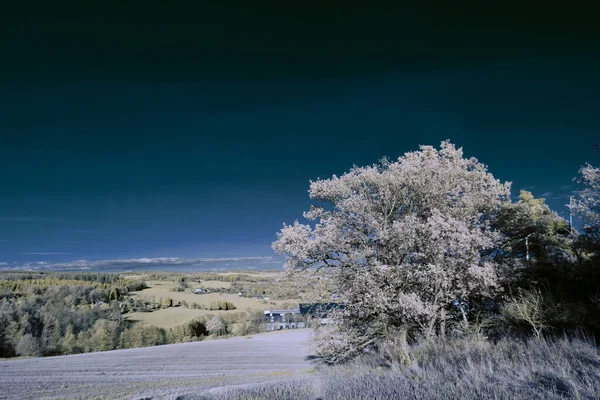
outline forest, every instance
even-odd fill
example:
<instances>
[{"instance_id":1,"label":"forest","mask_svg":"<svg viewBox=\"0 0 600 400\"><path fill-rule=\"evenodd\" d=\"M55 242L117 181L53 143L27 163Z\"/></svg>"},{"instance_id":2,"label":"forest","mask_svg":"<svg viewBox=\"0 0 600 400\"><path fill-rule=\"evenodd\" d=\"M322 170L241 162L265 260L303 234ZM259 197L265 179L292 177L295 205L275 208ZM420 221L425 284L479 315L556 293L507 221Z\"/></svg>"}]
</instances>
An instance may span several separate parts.
<instances>
[{"instance_id":1,"label":"forest","mask_svg":"<svg viewBox=\"0 0 600 400\"><path fill-rule=\"evenodd\" d=\"M201 340L212 335L216 337L231 334L241 335L256 332L261 328L262 314L251 310L234 312L225 316L207 315L198 317L169 329L129 321L122 317L130 308L139 307L146 311L171 305L134 302L130 293L147 287L143 280L129 278L117 273L5 272L0 273L0 357L29 356L51 356L140 347ZM219 304L215 304L213 308L218 309Z\"/></svg>"}]
</instances>

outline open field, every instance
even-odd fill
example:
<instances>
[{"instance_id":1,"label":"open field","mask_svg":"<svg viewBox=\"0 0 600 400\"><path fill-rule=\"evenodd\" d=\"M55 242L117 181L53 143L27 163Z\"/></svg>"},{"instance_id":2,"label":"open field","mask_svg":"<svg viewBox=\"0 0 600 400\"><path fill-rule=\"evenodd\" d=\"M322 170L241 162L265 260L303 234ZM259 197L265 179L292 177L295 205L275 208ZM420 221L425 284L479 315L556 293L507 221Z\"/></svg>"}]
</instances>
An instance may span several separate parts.
<instances>
[{"instance_id":1,"label":"open field","mask_svg":"<svg viewBox=\"0 0 600 400\"><path fill-rule=\"evenodd\" d=\"M134 312L122 315L126 320L141 323L147 325L151 325L166 329L172 328L190 321L197 317L210 314L213 315L223 315L229 313L242 312L246 310L238 310L227 311L221 310L208 310L190 309L182 307L171 307L173 308L162 309L152 312Z\"/></svg>"},{"instance_id":2,"label":"open field","mask_svg":"<svg viewBox=\"0 0 600 400\"><path fill-rule=\"evenodd\" d=\"M259 311L280 308L285 304L293 303L298 304L300 299L276 300L265 300L238 296L237 294L219 293L195 294L188 291L184 292L178 292L170 290L177 286L177 282L165 280L150 280L145 282L149 287L143 290L130 292L139 299L159 303L162 298L170 298L176 301L184 301L190 304L194 303L207 306L214 302L220 301L233 303L237 309L228 311L191 309L181 306L162 309L151 312L133 312L123 315L128 320L168 329L185 323L199 316L209 314L221 314L238 312L250 309ZM231 286L231 282L211 281L188 282L190 287L227 288Z\"/></svg>"},{"instance_id":3,"label":"open field","mask_svg":"<svg viewBox=\"0 0 600 400\"><path fill-rule=\"evenodd\" d=\"M8 361L0 363L0 399L104 399L173 398L177 395L189 394L197 395L211 388L242 384L258 383L310 375L313 365L309 360L310 353L306 342L311 331L303 329L254 335L251 339L237 338L95 353Z\"/></svg>"},{"instance_id":4,"label":"open field","mask_svg":"<svg viewBox=\"0 0 600 400\"><path fill-rule=\"evenodd\" d=\"M231 282L217 281L212 281L209 280L205 281L200 282L202 283L194 282L190 282L190 286L195 287L193 286L201 285L202 287L211 288L230 288L231 286Z\"/></svg>"},{"instance_id":5,"label":"open field","mask_svg":"<svg viewBox=\"0 0 600 400\"><path fill-rule=\"evenodd\" d=\"M256 310L262 310L275 309L279 306L268 304L254 304L250 306L241 307L239 301L236 305L237 309L228 311L220 310L209 310L191 309L183 307L171 307L150 312L131 312L122 316L127 320L144 324L151 325L167 329L183 324L190 321L196 317L209 314L216 315L221 315L229 313L244 312L248 308ZM283 303L286 301L281 301L278 303Z\"/></svg>"},{"instance_id":6,"label":"open field","mask_svg":"<svg viewBox=\"0 0 600 400\"><path fill-rule=\"evenodd\" d=\"M192 320L196 317L209 314L213 314L214 315L229 312L217 310L213 311L204 310L190 309L183 307L171 307L173 308L162 309L152 312L134 312L123 315L124 319L134 322L137 322L148 325L153 325L162 328L168 329L185 323Z\"/></svg>"},{"instance_id":7,"label":"open field","mask_svg":"<svg viewBox=\"0 0 600 400\"><path fill-rule=\"evenodd\" d=\"M272 308L276 305L269 305L270 301L265 304L263 300L243 297L233 294L224 294L216 293L202 294L198 295L193 293L185 292L176 292L168 291L168 289L162 290L155 287L132 293L143 299L159 301L160 297L164 298L169 297L175 300L201 304L208 305L212 302L217 301L228 301L234 304L239 309L253 308L254 309L267 309ZM292 301L294 300L282 300L278 303L283 303Z\"/></svg>"},{"instance_id":8,"label":"open field","mask_svg":"<svg viewBox=\"0 0 600 400\"><path fill-rule=\"evenodd\" d=\"M193 281L187 282L191 288L199 287L214 288L227 288L231 287L231 282L212 280L202 281L203 282ZM164 290L168 290L173 287L177 286L177 282L171 281L150 280L145 282L149 287L158 291Z\"/></svg>"}]
</instances>

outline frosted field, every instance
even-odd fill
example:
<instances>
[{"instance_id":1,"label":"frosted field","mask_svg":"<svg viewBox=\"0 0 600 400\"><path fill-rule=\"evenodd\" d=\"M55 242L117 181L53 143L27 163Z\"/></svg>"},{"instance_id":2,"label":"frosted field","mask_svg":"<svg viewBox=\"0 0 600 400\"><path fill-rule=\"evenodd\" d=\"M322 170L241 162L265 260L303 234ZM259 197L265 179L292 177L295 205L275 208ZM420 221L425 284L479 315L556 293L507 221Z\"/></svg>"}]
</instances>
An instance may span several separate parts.
<instances>
[{"instance_id":1,"label":"frosted field","mask_svg":"<svg viewBox=\"0 0 600 400\"><path fill-rule=\"evenodd\" d=\"M143 348L65 356L6 361L0 362L0 399L175 399L179 396L189 394L197 395L209 390L217 390L221 387L256 383L309 375L315 365L308 359L311 354L307 344L310 330L303 329L254 335L249 340L245 337Z\"/></svg>"}]
</instances>

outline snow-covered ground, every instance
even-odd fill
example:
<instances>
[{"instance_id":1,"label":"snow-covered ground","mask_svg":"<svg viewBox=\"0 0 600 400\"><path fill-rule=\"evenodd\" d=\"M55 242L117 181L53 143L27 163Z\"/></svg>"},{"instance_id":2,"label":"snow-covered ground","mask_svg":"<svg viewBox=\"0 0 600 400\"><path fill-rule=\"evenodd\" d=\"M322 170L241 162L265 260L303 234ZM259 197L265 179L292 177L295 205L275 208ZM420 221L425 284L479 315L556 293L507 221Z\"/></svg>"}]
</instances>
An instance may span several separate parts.
<instances>
[{"instance_id":1,"label":"snow-covered ground","mask_svg":"<svg viewBox=\"0 0 600 400\"><path fill-rule=\"evenodd\" d=\"M232 385L248 384L297 377L310 373L314 366L308 344L310 329L295 330L253 335L250 339L245 337L190 343L66 356L17 360L0 362L0 399L93 399L97 398L120 399L165 398L175 399L184 394L198 394L208 389Z\"/></svg>"}]
</instances>

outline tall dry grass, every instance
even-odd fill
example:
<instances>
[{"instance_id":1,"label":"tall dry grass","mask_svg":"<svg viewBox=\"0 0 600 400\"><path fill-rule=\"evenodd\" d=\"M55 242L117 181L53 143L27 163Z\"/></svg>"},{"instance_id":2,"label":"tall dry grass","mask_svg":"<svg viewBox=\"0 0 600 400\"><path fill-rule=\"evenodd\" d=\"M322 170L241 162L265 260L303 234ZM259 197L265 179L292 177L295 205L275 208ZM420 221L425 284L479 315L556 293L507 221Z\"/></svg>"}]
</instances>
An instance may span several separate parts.
<instances>
[{"instance_id":1,"label":"tall dry grass","mask_svg":"<svg viewBox=\"0 0 600 400\"><path fill-rule=\"evenodd\" d=\"M537 399L541 400L568 399L600 399L600 358L598 348L591 340L577 339L535 339L526 341L505 339L496 343L463 339L458 339L443 343L423 343L411 348L412 364L406 367L393 356L396 352L392 349L368 354L348 364L330 367L322 366L313 377L221 390L217 393L196 397L203 399L220 400L224 399L239 400L259 399L270 400L297 399L301 400L394 399L462 399L466 400L493 399Z\"/></svg>"}]
</instances>

